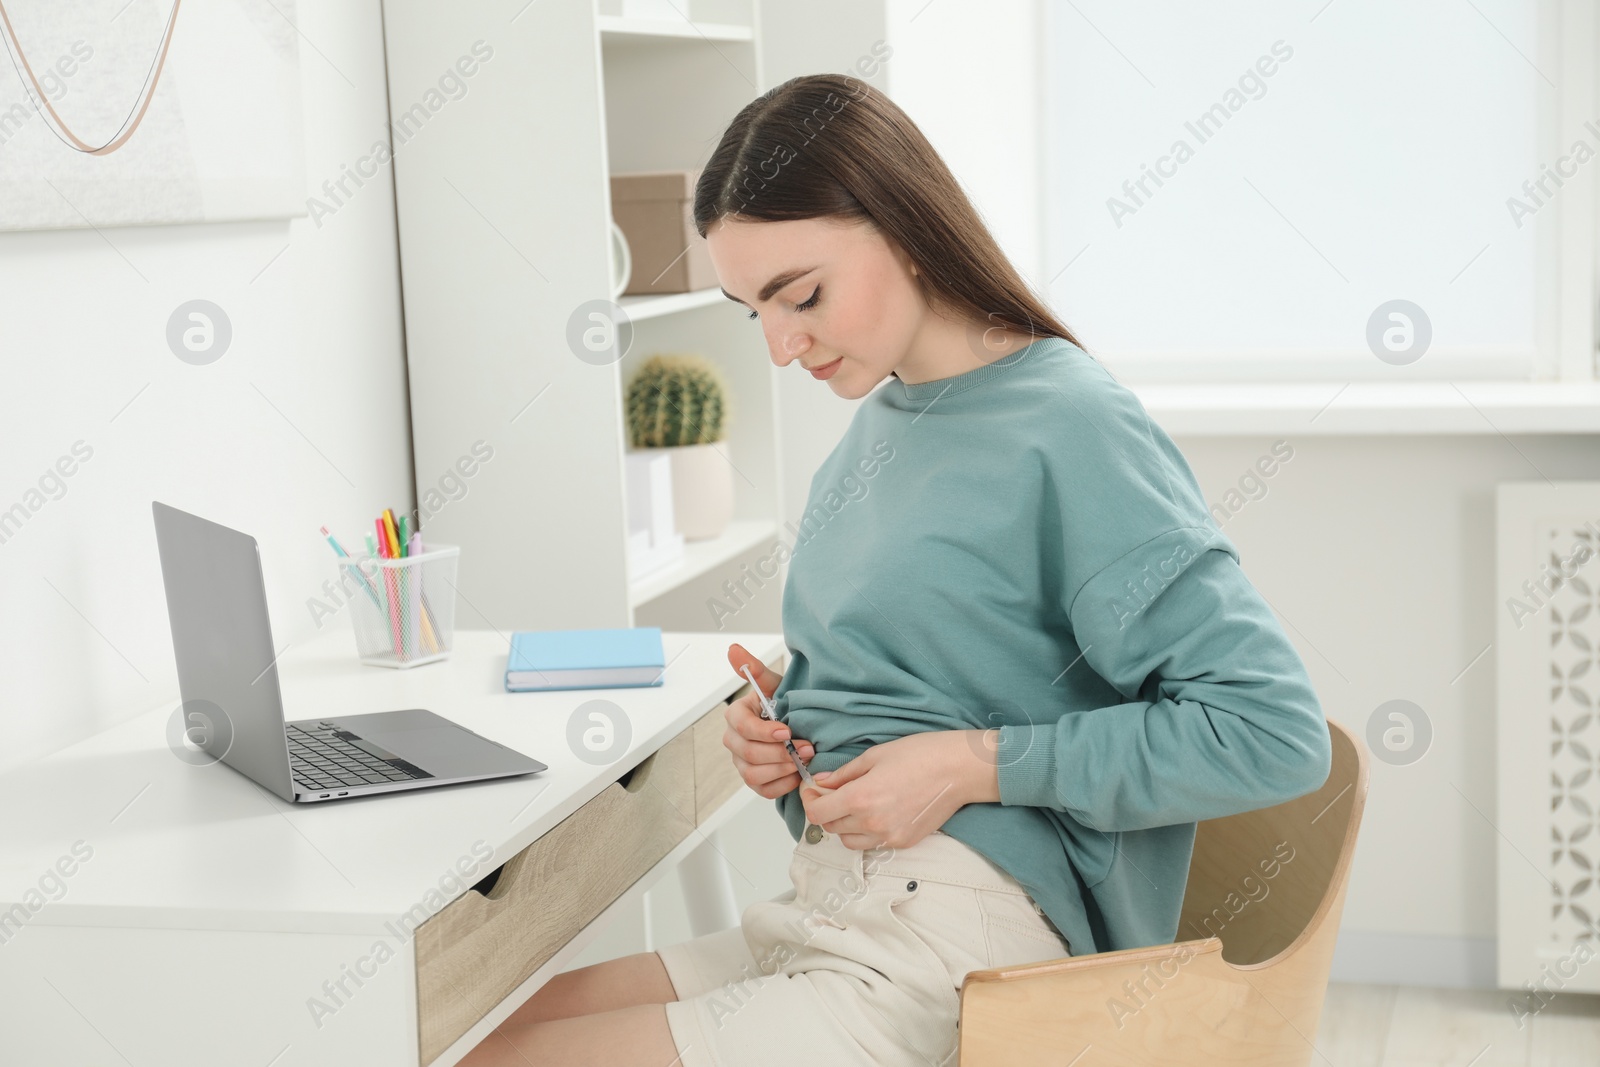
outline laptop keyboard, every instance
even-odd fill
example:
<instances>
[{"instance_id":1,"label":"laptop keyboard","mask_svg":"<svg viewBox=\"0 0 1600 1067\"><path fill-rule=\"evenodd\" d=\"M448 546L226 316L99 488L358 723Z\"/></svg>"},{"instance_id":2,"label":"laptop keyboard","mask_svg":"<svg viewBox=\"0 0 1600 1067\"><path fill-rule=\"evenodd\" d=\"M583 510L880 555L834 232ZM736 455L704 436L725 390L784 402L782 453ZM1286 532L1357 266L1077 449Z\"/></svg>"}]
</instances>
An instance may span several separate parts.
<instances>
[{"instance_id":1,"label":"laptop keyboard","mask_svg":"<svg viewBox=\"0 0 1600 1067\"><path fill-rule=\"evenodd\" d=\"M317 723L317 730L308 730L296 724L285 724L293 777L298 784L308 789L346 788L432 777L428 773L401 759L383 760L353 743L332 724Z\"/></svg>"}]
</instances>

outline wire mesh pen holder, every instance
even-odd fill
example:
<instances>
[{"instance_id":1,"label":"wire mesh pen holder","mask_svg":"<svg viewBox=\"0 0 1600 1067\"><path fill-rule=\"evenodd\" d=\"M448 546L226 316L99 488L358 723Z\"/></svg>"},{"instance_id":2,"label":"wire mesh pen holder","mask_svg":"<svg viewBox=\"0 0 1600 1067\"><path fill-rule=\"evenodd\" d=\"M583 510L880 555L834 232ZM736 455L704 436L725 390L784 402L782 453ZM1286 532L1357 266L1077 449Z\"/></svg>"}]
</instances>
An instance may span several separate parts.
<instances>
[{"instance_id":1,"label":"wire mesh pen holder","mask_svg":"<svg viewBox=\"0 0 1600 1067\"><path fill-rule=\"evenodd\" d=\"M368 556L340 558L341 583L354 590L350 600L355 637L360 662L403 669L448 657L453 639L456 571L460 552L459 546L440 545L413 556L389 559Z\"/></svg>"}]
</instances>

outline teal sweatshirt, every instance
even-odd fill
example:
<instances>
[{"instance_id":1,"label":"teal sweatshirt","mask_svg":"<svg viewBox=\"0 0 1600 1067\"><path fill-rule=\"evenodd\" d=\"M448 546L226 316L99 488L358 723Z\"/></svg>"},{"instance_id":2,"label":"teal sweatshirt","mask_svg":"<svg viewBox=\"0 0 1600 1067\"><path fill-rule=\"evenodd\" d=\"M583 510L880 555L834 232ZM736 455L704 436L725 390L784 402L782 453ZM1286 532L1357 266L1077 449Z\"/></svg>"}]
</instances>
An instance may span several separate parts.
<instances>
[{"instance_id":1,"label":"teal sweatshirt","mask_svg":"<svg viewBox=\"0 0 1600 1067\"><path fill-rule=\"evenodd\" d=\"M1320 788L1332 767L1328 727L1303 663L1264 599L1240 569L1238 549L1215 524L1184 456L1132 393L1083 350L1060 338L1044 338L992 364L952 377L909 386L894 376L862 400L845 434L815 474L791 552L781 611L790 663L775 694L779 717L816 748L812 771L835 769L875 744L921 731L998 729L999 803L967 803L939 828L991 860L1022 884L1078 955L1174 942L1198 821L1274 805ZM797 789L775 803L797 842L807 821Z\"/></svg>"}]
</instances>

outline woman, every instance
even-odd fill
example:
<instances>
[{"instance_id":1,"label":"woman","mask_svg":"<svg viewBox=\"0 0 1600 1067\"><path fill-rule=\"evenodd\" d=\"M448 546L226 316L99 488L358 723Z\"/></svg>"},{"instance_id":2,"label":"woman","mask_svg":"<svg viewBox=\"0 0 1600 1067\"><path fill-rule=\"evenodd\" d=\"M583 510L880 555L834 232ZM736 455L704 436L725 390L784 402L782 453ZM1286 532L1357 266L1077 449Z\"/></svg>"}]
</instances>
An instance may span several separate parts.
<instances>
[{"instance_id":1,"label":"woman","mask_svg":"<svg viewBox=\"0 0 1600 1067\"><path fill-rule=\"evenodd\" d=\"M736 644L729 656L777 700L781 722L760 720L754 694L728 705L725 744L746 784L776 803L796 844L789 892L747 908L738 928L557 975L464 1062L639 1065L953 1064L960 986L967 971L1174 941L1197 821L1279 803L1319 788L1331 768L1330 736L1303 664L1211 518L1189 466L1168 437L1022 282L939 157L907 115L874 88L846 76L816 75L791 79L746 106L725 133L699 179L693 213L726 294L760 320L774 364L798 364L842 398L867 398L814 478L783 595L783 626L793 659L781 678ZM782 740L791 735L821 788L803 784Z\"/></svg>"}]
</instances>

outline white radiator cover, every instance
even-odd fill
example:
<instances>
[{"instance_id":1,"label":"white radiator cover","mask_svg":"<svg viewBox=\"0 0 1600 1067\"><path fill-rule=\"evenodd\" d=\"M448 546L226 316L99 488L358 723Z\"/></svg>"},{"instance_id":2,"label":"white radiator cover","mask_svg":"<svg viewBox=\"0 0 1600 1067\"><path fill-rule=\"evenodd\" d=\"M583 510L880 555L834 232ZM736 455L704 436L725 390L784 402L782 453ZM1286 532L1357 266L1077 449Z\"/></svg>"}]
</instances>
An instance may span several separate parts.
<instances>
[{"instance_id":1,"label":"white radiator cover","mask_svg":"<svg viewBox=\"0 0 1600 1067\"><path fill-rule=\"evenodd\" d=\"M1600 482L1537 482L1497 485L1496 599L1498 788L1498 985L1527 992L1530 1013L1559 993L1600 992L1600 806L1600 550Z\"/></svg>"}]
</instances>

